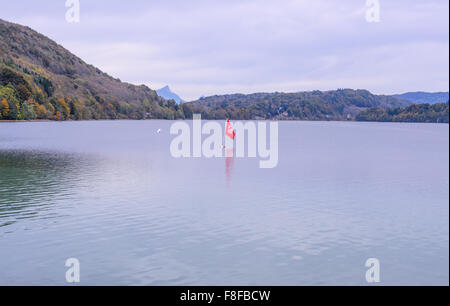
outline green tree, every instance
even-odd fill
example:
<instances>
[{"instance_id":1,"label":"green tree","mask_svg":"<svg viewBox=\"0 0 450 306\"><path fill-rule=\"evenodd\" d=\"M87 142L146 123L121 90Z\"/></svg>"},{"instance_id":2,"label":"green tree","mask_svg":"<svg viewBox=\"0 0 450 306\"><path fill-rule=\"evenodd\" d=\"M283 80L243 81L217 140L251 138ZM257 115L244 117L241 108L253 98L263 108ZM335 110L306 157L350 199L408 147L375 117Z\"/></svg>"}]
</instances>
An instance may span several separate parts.
<instances>
[{"instance_id":1,"label":"green tree","mask_svg":"<svg viewBox=\"0 0 450 306\"><path fill-rule=\"evenodd\" d=\"M20 112L20 103L16 92L14 87L10 84L7 86L0 86L0 99L4 99L8 102L9 106L9 111L7 116L2 119L17 120L21 120L22 116Z\"/></svg>"}]
</instances>

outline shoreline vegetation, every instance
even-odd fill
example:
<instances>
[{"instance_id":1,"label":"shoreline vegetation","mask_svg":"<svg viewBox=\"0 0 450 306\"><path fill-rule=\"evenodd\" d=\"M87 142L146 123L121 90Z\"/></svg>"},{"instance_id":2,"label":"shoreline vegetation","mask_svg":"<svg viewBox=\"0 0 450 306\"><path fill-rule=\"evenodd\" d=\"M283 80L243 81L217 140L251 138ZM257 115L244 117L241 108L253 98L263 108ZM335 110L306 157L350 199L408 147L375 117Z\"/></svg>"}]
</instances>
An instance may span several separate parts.
<instances>
[{"instance_id":1,"label":"shoreline vegetation","mask_svg":"<svg viewBox=\"0 0 450 306\"><path fill-rule=\"evenodd\" d=\"M184 119L172 119L174 120L166 119L101 119L79 120L68 119L66 120L36 119L18 120L12 120L0 119L0 124L5 123L34 123L71 122L99 122L106 121L104 122L113 121L188 121L193 119L191 118L186 118ZM292 122L330 122L343 123L347 122L356 123L392 123L405 124L409 123L428 124L449 124L449 121L410 121L404 120L406 121L392 120L388 121L384 120L365 120L359 119L361 120L306 120L296 119L286 120L264 119L257 119L251 121L269 121ZM222 121L222 119L207 119L205 120L218 121ZM248 120L237 120L240 121L250 121Z\"/></svg>"},{"instance_id":2,"label":"shoreline vegetation","mask_svg":"<svg viewBox=\"0 0 450 306\"><path fill-rule=\"evenodd\" d=\"M449 123L449 102L445 103L427 104L415 104L402 108L387 109L377 108L371 108L360 112L356 117L356 121L383 122L409 122L432 123Z\"/></svg>"},{"instance_id":3,"label":"shoreline vegetation","mask_svg":"<svg viewBox=\"0 0 450 306\"><path fill-rule=\"evenodd\" d=\"M0 121L64 121L97 120L142 120L146 119L165 120L177 120L192 119L193 113L200 114L204 120L226 120L331 121L427 122L449 123L449 102L430 105L426 104L417 105L398 97L385 95L375 95L366 90L345 89L291 93L258 93L245 95L239 94L205 97L196 101L179 104L172 100L167 100L159 96L155 91L144 85L136 86L112 77L93 66L88 64L45 36L27 27L0 20Z\"/></svg>"}]
</instances>

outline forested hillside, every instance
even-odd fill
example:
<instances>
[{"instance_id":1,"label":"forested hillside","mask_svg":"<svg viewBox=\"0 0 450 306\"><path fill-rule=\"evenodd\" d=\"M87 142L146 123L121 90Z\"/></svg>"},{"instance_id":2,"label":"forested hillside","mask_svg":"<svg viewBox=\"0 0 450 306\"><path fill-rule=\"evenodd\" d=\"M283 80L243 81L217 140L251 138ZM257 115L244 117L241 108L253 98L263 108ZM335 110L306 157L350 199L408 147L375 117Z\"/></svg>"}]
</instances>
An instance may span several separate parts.
<instances>
[{"instance_id":1,"label":"forested hillside","mask_svg":"<svg viewBox=\"0 0 450 306\"><path fill-rule=\"evenodd\" d=\"M404 108L383 109L379 108L371 108L361 112L357 115L356 120L361 121L369 121L392 122L418 122L441 123L449 123L449 102L445 103L439 103L431 105L429 104L414 104Z\"/></svg>"},{"instance_id":2,"label":"forested hillside","mask_svg":"<svg viewBox=\"0 0 450 306\"><path fill-rule=\"evenodd\" d=\"M366 90L339 89L334 91L318 91L295 93L259 93L247 95L239 94L206 97L194 102L187 103L196 112L201 112L206 118L213 119L222 119L226 118L239 119L266 119L289 120L352 120L360 111L373 107L387 108L404 106L410 104L407 101L390 96L380 96L372 94Z\"/></svg>"},{"instance_id":3,"label":"forested hillside","mask_svg":"<svg viewBox=\"0 0 450 306\"><path fill-rule=\"evenodd\" d=\"M0 20L0 119L20 120L25 119L83 120L96 119L133 119L156 118L173 119L185 118L174 101L167 101L157 95L155 91L144 85L140 86L124 83L110 76L72 54L61 46L30 28Z\"/></svg>"}]
</instances>

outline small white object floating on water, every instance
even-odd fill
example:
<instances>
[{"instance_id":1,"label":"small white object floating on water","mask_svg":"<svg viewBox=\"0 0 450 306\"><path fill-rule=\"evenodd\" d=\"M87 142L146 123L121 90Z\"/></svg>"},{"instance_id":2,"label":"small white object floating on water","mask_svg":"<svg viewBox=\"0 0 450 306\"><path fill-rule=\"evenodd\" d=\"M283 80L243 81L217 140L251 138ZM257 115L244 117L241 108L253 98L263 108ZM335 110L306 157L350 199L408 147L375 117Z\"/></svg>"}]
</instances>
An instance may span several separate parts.
<instances>
[{"instance_id":1,"label":"small white object floating on water","mask_svg":"<svg viewBox=\"0 0 450 306\"><path fill-rule=\"evenodd\" d=\"M163 131L160 129L158 129L157 132L159 134Z\"/></svg>"}]
</instances>

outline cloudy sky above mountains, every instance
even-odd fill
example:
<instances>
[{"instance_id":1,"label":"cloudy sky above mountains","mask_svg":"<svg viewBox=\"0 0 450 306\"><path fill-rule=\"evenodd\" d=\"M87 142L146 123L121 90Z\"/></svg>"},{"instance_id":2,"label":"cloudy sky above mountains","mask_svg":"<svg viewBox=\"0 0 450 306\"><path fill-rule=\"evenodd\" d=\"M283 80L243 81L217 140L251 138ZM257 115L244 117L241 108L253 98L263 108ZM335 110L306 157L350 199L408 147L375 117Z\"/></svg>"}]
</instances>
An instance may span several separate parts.
<instances>
[{"instance_id":1,"label":"cloudy sky above mountains","mask_svg":"<svg viewBox=\"0 0 450 306\"><path fill-rule=\"evenodd\" d=\"M411 91L448 91L449 77L449 0L380 0L380 23L366 22L366 0L281 0L136 0L130 1L80 0L80 23L66 22L66 0L47 0L35 1L2 1L1 19L29 26L56 41L87 62L124 81L139 84L146 84L155 89L169 84L172 90L188 100L215 94L282 91L291 92L318 89L323 90L341 88L364 88L376 93L390 94Z\"/></svg>"}]
</instances>

